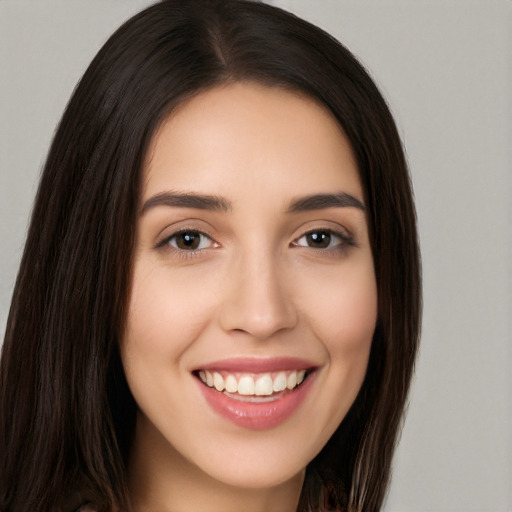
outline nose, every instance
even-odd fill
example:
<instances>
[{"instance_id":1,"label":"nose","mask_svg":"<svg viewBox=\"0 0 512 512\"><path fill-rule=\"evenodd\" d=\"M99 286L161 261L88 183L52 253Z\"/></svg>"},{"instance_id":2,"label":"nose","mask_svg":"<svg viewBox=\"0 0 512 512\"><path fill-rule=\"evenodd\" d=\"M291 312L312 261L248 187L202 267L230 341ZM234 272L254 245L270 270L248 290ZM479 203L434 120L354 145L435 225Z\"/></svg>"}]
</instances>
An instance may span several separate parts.
<instances>
[{"instance_id":1,"label":"nose","mask_svg":"<svg viewBox=\"0 0 512 512\"><path fill-rule=\"evenodd\" d=\"M220 314L220 322L222 329L228 332L236 331L245 333L259 340L268 339L277 333L294 327L298 321L297 313L286 278L272 257L256 253L248 257L239 259L229 270L228 285L225 289Z\"/></svg>"}]
</instances>

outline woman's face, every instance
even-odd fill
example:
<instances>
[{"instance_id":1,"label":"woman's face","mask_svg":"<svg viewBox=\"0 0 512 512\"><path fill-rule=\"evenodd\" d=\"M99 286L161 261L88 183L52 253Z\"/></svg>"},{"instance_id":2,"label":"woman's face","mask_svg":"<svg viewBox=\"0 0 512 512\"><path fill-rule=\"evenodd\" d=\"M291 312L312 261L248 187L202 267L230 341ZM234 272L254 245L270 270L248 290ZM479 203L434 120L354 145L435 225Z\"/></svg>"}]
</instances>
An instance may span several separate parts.
<instances>
[{"instance_id":1,"label":"woman's face","mask_svg":"<svg viewBox=\"0 0 512 512\"><path fill-rule=\"evenodd\" d=\"M174 471L243 488L266 488L297 478L334 433L353 402L364 379L377 313L376 285L360 181L351 148L331 114L312 100L282 89L239 82L203 92L179 107L164 123L155 136L144 168L141 212L138 219L131 292L126 328L121 350L127 381L139 408L133 455L157 480Z\"/></svg>"}]
</instances>

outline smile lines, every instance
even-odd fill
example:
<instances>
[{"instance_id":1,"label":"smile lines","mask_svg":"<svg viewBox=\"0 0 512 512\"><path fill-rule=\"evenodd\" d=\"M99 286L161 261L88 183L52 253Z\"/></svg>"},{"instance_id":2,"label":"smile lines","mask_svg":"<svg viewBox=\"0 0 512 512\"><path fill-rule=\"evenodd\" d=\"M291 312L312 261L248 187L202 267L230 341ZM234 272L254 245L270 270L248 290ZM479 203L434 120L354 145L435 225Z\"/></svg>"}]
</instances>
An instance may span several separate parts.
<instances>
[{"instance_id":1,"label":"smile lines","mask_svg":"<svg viewBox=\"0 0 512 512\"><path fill-rule=\"evenodd\" d=\"M237 393L243 396L267 396L287 390L292 390L302 383L305 379L307 375L306 370L281 371L273 373L253 374L242 373L237 375L230 373L221 373L216 371L200 370L197 374L201 381L209 387L215 389L220 392Z\"/></svg>"}]
</instances>

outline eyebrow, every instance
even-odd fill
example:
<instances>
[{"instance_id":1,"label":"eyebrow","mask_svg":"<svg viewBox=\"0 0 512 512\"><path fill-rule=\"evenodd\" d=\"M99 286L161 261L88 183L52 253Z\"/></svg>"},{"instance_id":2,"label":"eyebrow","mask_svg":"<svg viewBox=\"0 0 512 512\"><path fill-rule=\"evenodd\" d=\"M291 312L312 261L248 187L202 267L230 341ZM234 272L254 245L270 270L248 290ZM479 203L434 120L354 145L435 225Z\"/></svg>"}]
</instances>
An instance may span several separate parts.
<instances>
[{"instance_id":1,"label":"eyebrow","mask_svg":"<svg viewBox=\"0 0 512 512\"><path fill-rule=\"evenodd\" d=\"M221 197L213 195L205 195L193 193L181 192L163 192L152 197L145 202L141 210L141 214L152 208L159 206L180 207L225 212L230 210L232 206L230 202Z\"/></svg>"},{"instance_id":2,"label":"eyebrow","mask_svg":"<svg viewBox=\"0 0 512 512\"><path fill-rule=\"evenodd\" d=\"M365 206L359 199L345 192L340 192L333 194L317 194L299 198L291 202L291 203L286 213L297 213L306 211L319 210L328 208L353 207L365 211Z\"/></svg>"},{"instance_id":3,"label":"eyebrow","mask_svg":"<svg viewBox=\"0 0 512 512\"><path fill-rule=\"evenodd\" d=\"M150 209L159 206L190 208L222 212L226 212L232 210L232 204L224 198L219 196L198 194L189 192L162 192L152 197L145 202L141 210L141 215ZM287 213L298 213L308 211L319 210L328 208L353 207L365 211L365 206L359 199L345 192L331 194L316 194L303 197L293 200L287 210Z\"/></svg>"}]
</instances>

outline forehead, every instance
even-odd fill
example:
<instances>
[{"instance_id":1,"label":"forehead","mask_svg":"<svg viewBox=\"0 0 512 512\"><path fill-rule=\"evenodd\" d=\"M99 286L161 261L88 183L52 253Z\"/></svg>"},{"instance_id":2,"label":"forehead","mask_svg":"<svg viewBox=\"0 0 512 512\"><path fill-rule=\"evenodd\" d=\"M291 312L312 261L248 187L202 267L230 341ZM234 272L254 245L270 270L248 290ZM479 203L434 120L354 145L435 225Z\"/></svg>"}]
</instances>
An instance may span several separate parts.
<instances>
[{"instance_id":1,"label":"forehead","mask_svg":"<svg viewBox=\"0 0 512 512\"><path fill-rule=\"evenodd\" d=\"M362 196L356 164L350 145L338 123L329 111L311 98L282 88L264 86L252 83L235 83L214 88L193 97L179 106L162 124L153 138L143 171L144 197L171 189L200 191L206 193L232 192L236 195L242 189L256 193L263 190L269 195L275 190L313 193L339 189L357 196Z\"/></svg>"}]
</instances>

